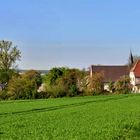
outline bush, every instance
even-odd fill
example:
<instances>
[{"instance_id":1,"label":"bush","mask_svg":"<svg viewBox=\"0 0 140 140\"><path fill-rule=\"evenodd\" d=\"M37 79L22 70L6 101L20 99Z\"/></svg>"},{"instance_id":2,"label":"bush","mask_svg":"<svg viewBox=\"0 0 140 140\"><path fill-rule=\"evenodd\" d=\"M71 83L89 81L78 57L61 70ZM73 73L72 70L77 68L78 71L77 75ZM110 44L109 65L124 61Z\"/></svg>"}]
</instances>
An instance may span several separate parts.
<instances>
[{"instance_id":1,"label":"bush","mask_svg":"<svg viewBox=\"0 0 140 140\"><path fill-rule=\"evenodd\" d=\"M46 88L46 92L48 96L49 97L53 98L62 97L66 96L65 88L62 86L54 85L56 86L47 86Z\"/></svg>"},{"instance_id":2,"label":"bush","mask_svg":"<svg viewBox=\"0 0 140 140\"><path fill-rule=\"evenodd\" d=\"M35 98L35 95L37 91L37 86L35 82L35 81L23 78L24 77L14 77L9 81L8 88L8 95L9 99L31 99Z\"/></svg>"},{"instance_id":3,"label":"bush","mask_svg":"<svg viewBox=\"0 0 140 140\"><path fill-rule=\"evenodd\" d=\"M69 87L68 94L67 95L71 97L76 96L78 93L78 89L76 85L72 85Z\"/></svg>"},{"instance_id":4,"label":"bush","mask_svg":"<svg viewBox=\"0 0 140 140\"><path fill-rule=\"evenodd\" d=\"M38 88L40 86L42 82L42 78L40 72L39 72L35 70L29 70L25 72L22 76L26 79L30 80L34 80L34 81L36 84Z\"/></svg>"},{"instance_id":5,"label":"bush","mask_svg":"<svg viewBox=\"0 0 140 140\"><path fill-rule=\"evenodd\" d=\"M120 79L116 81L114 85L115 89L116 94L117 93L126 94L131 92L130 78L128 76L124 76L120 78Z\"/></svg>"},{"instance_id":6,"label":"bush","mask_svg":"<svg viewBox=\"0 0 140 140\"><path fill-rule=\"evenodd\" d=\"M1 90L0 93L0 100L4 100L8 99L7 92L7 90Z\"/></svg>"},{"instance_id":7,"label":"bush","mask_svg":"<svg viewBox=\"0 0 140 140\"><path fill-rule=\"evenodd\" d=\"M51 97L55 97L72 96L76 96L80 93L79 90L78 86L77 82L78 84L78 79L79 79L81 75L81 71L80 71L76 69L60 68L53 68L46 76L46 91L50 96Z\"/></svg>"},{"instance_id":8,"label":"bush","mask_svg":"<svg viewBox=\"0 0 140 140\"><path fill-rule=\"evenodd\" d=\"M109 92L112 92L110 93L114 92L115 88L114 89L114 84L111 80L109 83Z\"/></svg>"},{"instance_id":9,"label":"bush","mask_svg":"<svg viewBox=\"0 0 140 140\"><path fill-rule=\"evenodd\" d=\"M93 94L94 95L101 94L102 93L104 89L103 84L103 80L104 78L103 73L94 73L92 77L89 77L89 83L87 87L88 91L89 92Z\"/></svg>"},{"instance_id":10,"label":"bush","mask_svg":"<svg viewBox=\"0 0 140 140\"><path fill-rule=\"evenodd\" d=\"M50 97L50 95L46 92L36 92L35 97L35 99L46 99Z\"/></svg>"}]
</instances>

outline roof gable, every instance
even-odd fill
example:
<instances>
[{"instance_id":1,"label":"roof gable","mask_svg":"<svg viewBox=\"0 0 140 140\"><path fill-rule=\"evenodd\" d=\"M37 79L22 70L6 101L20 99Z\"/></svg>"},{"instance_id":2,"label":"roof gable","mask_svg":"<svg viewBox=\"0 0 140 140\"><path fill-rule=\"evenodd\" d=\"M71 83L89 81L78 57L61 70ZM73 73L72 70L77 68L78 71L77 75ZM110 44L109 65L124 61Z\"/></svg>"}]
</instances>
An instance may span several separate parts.
<instances>
[{"instance_id":1,"label":"roof gable","mask_svg":"<svg viewBox=\"0 0 140 140\"><path fill-rule=\"evenodd\" d=\"M140 61L139 59L133 67L132 66L131 72L134 72L135 77L140 77Z\"/></svg>"}]
</instances>

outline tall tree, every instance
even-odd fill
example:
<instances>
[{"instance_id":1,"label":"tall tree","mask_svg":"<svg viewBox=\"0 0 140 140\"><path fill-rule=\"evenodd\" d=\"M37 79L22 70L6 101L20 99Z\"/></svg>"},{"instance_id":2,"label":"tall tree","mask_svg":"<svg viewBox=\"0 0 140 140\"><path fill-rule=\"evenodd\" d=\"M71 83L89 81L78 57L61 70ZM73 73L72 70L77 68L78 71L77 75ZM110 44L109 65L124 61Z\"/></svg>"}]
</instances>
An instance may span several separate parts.
<instances>
[{"instance_id":1,"label":"tall tree","mask_svg":"<svg viewBox=\"0 0 140 140\"><path fill-rule=\"evenodd\" d=\"M20 60L21 54L20 50L17 49L17 46L14 46L13 48L12 43L11 41L6 41L2 40L1 42L0 40L0 69L8 71L6 70L8 70L13 67L17 60Z\"/></svg>"}]
</instances>

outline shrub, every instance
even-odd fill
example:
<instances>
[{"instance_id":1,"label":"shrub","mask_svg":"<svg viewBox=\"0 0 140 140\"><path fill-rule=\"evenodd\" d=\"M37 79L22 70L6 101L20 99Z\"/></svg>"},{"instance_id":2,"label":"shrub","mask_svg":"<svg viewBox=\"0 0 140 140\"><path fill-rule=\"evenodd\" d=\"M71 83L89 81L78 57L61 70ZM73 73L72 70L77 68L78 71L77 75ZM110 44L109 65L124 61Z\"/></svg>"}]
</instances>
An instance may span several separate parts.
<instances>
[{"instance_id":1,"label":"shrub","mask_svg":"<svg viewBox=\"0 0 140 140\"><path fill-rule=\"evenodd\" d=\"M103 86L103 80L104 78L103 73L94 73L92 77L89 77L89 83L87 87L89 92L90 92L94 95L102 93L104 89Z\"/></svg>"},{"instance_id":2,"label":"shrub","mask_svg":"<svg viewBox=\"0 0 140 140\"><path fill-rule=\"evenodd\" d=\"M35 95L35 99L45 99L50 97L50 95L46 92L36 92Z\"/></svg>"},{"instance_id":3,"label":"shrub","mask_svg":"<svg viewBox=\"0 0 140 140\"><path fill-rule=\"evenodd\" d=\"M35 98L35 95L37 91L37 86L35 82L35 81L23 78L24 77L14 77L9 81L8 88L8 95L9 99L28 99Z\"/></svg>"},{"instance_id":4,"label":"shrub","mask_svg":"<svg viewBox=\"0 0 140 140\"><path fill-rule=\"evenodd\" d=\"M46 88L46 92L48 96L49 97L53 98L62 97L66 96L65 88L62 86L54 85L56 86L47 86Z\"/></svg>"},{"instance_id":5,"label":"shrub","mask_svg":"<svg viewBox=\"0 0 140 140\"><path fill-rule=\"evenodd\" d=\"M109 92L112 92L110 93L114 92L115 88L114 89L114 84L111 80L109 83Z\"/></svg>"},{"instance_id":6,"label":"shrub","mask_svg":"<svg viewBox=\"0 0 140 140\"><path fill-rule=\"evenodd\" d=\"M128 76L124 76L122 77L118 80L116 81L114 86L115 88L115 92L118 93L126 94L131 92L130 78Z\"/></svg>"},{"instance_id":7,"label":"shrub","mask_svg":"<svg viewBox=\"0 0 140 140\"><path fill-rule=\"evenodd\" d=\"M0 93L0 100L4 100L8 99L7 92L7 90L1 90Z\"/></svg>"},{"instance_id":8,"label":"shrub","mask_svg":"<svg viewBox=\"0 0 140 140\"><path fill-rule=\"evenodd\" d=\"M78 79L79 79L81 75L81 71L80 71L76 69L60 68L53 68L46 76L46 91L49 95L50 93L50 97L56 97L71 96L75 96L79 94L79 91L77 83L78 83Z\"/></svg>"},{"instance_id":9,"label":"shrub","mask_svg":"<svg viewBox=\"0 0 140 140\"><path fill-rule=\"evenodd\" d=\"M26 71L22 76L26 79L31 80L33 80L36 84L38 88L40 86L42 82L42 78L40 72L39 72L35 70L30 70Z\"/></svg>"},{"instance_id":10,"label":"shrub","mask_svg":"<svg viewBox=\"0 0 140 140\"><path fill-rule=\"evenodd\" d=\"M72 85L69 87L68 94L67 95L72 97L77 95L78 91L78 89L76 85Z\"/></svg>"}]
</instances>

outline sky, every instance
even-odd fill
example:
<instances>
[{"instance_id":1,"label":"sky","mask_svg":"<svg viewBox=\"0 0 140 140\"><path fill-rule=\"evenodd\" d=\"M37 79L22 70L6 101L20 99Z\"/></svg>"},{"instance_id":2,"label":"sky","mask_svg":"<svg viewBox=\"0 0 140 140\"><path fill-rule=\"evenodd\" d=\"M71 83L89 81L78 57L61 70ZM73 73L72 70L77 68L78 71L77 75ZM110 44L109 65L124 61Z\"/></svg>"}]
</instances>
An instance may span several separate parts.
<instances>
[{"instance_id":1,"label":"sky","mask_svg":"<svg viewBox=\"0 0 140 140\"><path fill-rule=\"evenodd\" d=\"M13 42L13 45L17 45L20 50L22 54L21 61L17 63L19 69L39 69L46 70L50 69L54 67L58 67L65 66L73 68L88 68L91 64L110 65L122 65L127 63L129 55L131 49L134 55L140 55L140 0L0 0L0 40L8 40Z\"/></svg>"}]
</instances>

